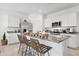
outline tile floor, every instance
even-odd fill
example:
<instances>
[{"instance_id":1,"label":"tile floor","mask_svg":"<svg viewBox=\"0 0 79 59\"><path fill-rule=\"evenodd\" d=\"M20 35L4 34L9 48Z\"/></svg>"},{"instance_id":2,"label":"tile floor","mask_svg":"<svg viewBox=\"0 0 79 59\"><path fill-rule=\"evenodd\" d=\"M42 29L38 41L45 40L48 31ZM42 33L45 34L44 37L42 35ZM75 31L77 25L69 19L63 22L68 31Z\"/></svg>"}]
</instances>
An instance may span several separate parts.
<instances>
[{"instance_id":1,"label":"tile floor","mask_svg":"<svg viewBox=\"0 0 79 59\"><path fill-rule=\"evenodd\" d=\"M18 52L19 44L12 44L14 45L10 45L0 46L0 56L19 56L21 54L18 54Z\"/></svg>"},{"instance_id":2,"label":"tile floor","mask_svg":"<svg viewBox=\"0 0 79 59\"><path fill-rule=\"evenodd\" d=\"M14 44L2 46L0 44L0 56L21 56L21 51L18 55L19 44L17 43L18 44ZM68 49L67 55L72 56L79 56L79 49L76 50Z\"/></svg>"},{"instance_id":3,"label":"tile floor","mask_svg":"<svg viewBox=\"0 0 79 59\"><path fill-rule=\"evenodd\" d=\"M19 46L19 43L14 44L2 46L0 44L0 56L21 56L22 55L21 51L22 51L21 49L19 52L18 54ZM27 45L22 45L24 50L23 50L25 53L26 48L25 50L26 46ZM32 56L32 53L29 52L26 56ZM22 54L24 55L24 53ZM22 47L21 46L21 48L22 48Z\"/></svg>"}]
</instances>

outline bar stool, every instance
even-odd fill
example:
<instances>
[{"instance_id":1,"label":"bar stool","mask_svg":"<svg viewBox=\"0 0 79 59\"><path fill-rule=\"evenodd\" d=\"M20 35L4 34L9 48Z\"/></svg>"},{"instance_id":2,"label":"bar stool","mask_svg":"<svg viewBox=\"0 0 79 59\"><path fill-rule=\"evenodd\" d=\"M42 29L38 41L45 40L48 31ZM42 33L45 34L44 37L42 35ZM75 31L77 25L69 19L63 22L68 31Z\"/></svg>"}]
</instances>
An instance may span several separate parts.
<instances>
[{"instance_id":1,"label":"bar stool","mask_svg":"<svg viewBox=\"0 0 79 59\"><path fill-rule=\"evenodd\" d=\"M34 39L32 39L31 42L31 44L30 44L33 50L33 55L37 53L36 50L36 47L39 46L39 41ZM37 55L38 55L39 54L37 54Z\"/></svg>"},{"instance_id":2,"label":"bar stool","mask_svg":"<svg viewBox=\"0 0 79 59\"><path fill-rule=\"evenodd\" d=\"M48 34L42 34L41 33L40 38L44 39L48 39Z\"/></svg>"},{"instance_id":3,"label":"bar stool","mask_svg":"<svg viewBox=\"0 0 79 59\"><path fill-rule=\"evenodd\" d=\"M26 40L26 43L25 44L27 45L25 53L25 57L29 51L30 53L32 49L31 44L31 40Z\"/></svg>"},{"instance_id":4,"label":"bar stool","mask_svg":"<svg viewBox=\"0 0 79 59\"><path fill-rule=\"evenodd\" d=\"M39 56L44 56L46 52L47 54L48 52L48 57L50 55L49 52L49 51L52 47L47 46L43 44L40 44L38 40L34 40L34 38L31 42L31 45L35 52L35 54L37 54Z\"/></svg>"},{"instance_id":5,"label":"bar stool","mask_svg":"<svg viewBox=\"0 0 79 59\"><path fill-rule=\"evenodd\" d=\"M39 46L39 50L37 50L40 54L40 56L44 56L46 52L47 54L48 52L48 56L50 56L49 50L53 47L50 47L43 44L40 44Z\"/></svg>"},{"instance_id":6,"label":"bar stool","mask_svg":"<svg viewBox=\"0 0 79 59\"><path fill-rule=\"evenodd\" d=\"M41 32L40 34L39 32L38 37L41 38L43 37Z\"/></svg>"},{"instance_id":7,"label":"bar stool","mask_svg":"<svg viewBox=\"0 0 79 59\"><path fill-rule=\"evenodd\" d=\"M21 46L22 48L22 56L23 54L23 46L21 45L25 45L26 41L24 40L23 39L27 39L23 37L23 38L22 40L22 36L21 35L17 35L20 43L18 53L20 52Z\"/></svg>"},{"instance_id":8,"label":"bar stool","mask_svg":"<svg viewBox=\"0 0 79 59\"><path fill-rule=\"evenodd\" d=\"M22 46L22 56L24 52L26 56L27 51L28 47L30 51L29 45L29 41L24 34L22 39L22 35L17 35L19 40L20 44L19 48L18 53L20 52ZM26 46L24 49L22 45L25 45ZM25 49L25 51L23 50Z\"/></svg>"}]
</instances>

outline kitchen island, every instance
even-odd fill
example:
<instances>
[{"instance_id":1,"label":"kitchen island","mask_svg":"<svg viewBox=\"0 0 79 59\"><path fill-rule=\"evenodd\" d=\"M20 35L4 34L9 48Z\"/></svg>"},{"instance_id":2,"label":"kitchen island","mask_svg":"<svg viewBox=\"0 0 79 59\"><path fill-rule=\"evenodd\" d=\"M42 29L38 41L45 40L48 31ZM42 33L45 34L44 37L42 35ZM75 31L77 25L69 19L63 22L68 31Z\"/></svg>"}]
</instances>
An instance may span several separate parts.
<instances>
[{"instance_id":1,"label":"kitchen island","mask_svg":"<svg viewBox=\"0 0 79 59\"><path fill-rule=\"evenodd\" d=\"M50 52L50 56L60 56L64 55L65 47L67 47L66 44L66 40L60 43L57 43L52 41L44 40L39 38L33 37L30 38L39 40L40 43L51 47L53 48L48 52Z\"/></svg>"},{"instance_id":2,"label":"kitchen island","mask_svg":"<svg viewBox=\"0 0 79 59\"><path fill-rule=\"evenodd\" d=\"M58 40L52 39L53 40L49 39L51 40L47 39L46 39L34 36L30 36L31 39L35 39L39 40L40 43L51 47L53 48L49 51L51 57L52 56L61 56L66 55L65 52L67 48L67 44L66 46L67 43L67 39L71 36L65 36L62 38L60 39L62 40ZM63 36L60 35L53 35L53 37L57 37L58 39ZM46 53L45 55L47 55ZM51 34L51 36L52 36L52 35Z\"/></svg>"}]
</instances>

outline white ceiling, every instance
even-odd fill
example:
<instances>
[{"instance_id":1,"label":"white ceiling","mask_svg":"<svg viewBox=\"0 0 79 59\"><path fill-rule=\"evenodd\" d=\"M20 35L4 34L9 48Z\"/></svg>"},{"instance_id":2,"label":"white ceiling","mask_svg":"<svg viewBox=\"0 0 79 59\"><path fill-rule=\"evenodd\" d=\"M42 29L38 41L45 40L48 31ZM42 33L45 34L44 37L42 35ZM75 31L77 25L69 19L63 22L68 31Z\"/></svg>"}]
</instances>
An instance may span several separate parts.
<instances>
[{"instance_id":1,"label":"white ceiling","mask_svg":"<svg viewBox=\"0 0 79 59\"><path fill-rule=\"evenodd\" d=\"M47 14L53 12L51 13L56 12L69 8L79 5L78 3L0 3L0 10L7 12L11 11L11 12L15 11L13 12L18 12L24 14L36 13L40 13Z\"/></svg>"}]
</instances>

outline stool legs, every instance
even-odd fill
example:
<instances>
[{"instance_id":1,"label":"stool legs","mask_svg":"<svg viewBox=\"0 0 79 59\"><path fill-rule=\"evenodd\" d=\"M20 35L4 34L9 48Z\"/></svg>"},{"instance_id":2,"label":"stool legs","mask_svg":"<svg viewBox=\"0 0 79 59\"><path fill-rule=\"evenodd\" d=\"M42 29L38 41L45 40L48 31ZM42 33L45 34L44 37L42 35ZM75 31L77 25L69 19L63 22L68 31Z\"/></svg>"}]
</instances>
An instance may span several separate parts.
<instances>
[{"instance_id":1,"label":"stool legs","mask_svg":"<svg viewBox=\"0 0 79 59\"><path fill-rule=\"evenodd\" d=\"M23 51L24 53L23 49L24 51L23 47L23 45L21 49L22 49L21 52L22 57L23 55Z\"/></svg>"},{"instance_id":2,"label":"stool legs","mask_svg":"<svg viewBox=\"0 0 79 59\"><path fill-rule=\"evenodd\" d=\"M27 48L29 47L26 47L25 53L25 57L27 54Z\"/></svg>"},{"instance_id":3,"label":"stool legs","mask_svg":"<svg viewBox=\"0 0 79 59\"><path fill-rule=\"evenodd\" d=\"M19 46L18 53L19 55L19 51L23 57L24 53L26 54L24 51L25 47L24 49L24 45L23 47L21 43ZM27 50L26 49L26 51L27 51Z\"/></svg>"},{"instance_id":4,"label":"stool legs","mask_svg":"<svg viewBox=\"0 0 79 59\"><path fill-rule=\"evenodd\" d=\"M18 54L20 52L21 44L19 45Z\"/></svg>"},{"instance_id":5,"label":"stool legs","mask_svg":"<svg viewBox=\"0 0 79 59\"><path fill-rule=\"evenodd\" d=\"M48 56L50 56L49 50L48 52Z\"/></svg>"}]
</instances>

